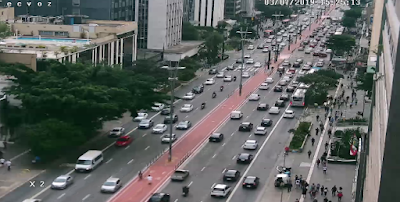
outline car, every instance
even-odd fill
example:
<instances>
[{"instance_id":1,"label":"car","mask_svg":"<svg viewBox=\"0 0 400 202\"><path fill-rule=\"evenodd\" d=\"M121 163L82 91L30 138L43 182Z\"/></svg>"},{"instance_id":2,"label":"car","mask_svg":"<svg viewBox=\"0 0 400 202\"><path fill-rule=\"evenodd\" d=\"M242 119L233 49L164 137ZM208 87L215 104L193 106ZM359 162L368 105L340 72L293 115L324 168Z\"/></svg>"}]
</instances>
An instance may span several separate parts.
<instances>
[{"instance_id":1,"label":"car","mask_svg":"<svg viewBox=\"0 0 400 202\"><path fill-rule=\"evenodd\" d=\"M259 126L256 128L256 132L255 130L254 135L266 135L267 133L267 129L265 127Z\"/></svg>"},{"instance_id":2,"label":"car","mask_svg":"<svg viewBox=\"0 0 400 202\"><path fill-rule=\"evenodd\" d=\"M236 63L241 64L243 63L243 60L242 59L238 59L237 58Z\"/></svg>"},{"instance_id":3,"label":"car","mask_svg":"<svg viewBox=\"0 0 400 202\"><path fill-rule=\"evenodd\" d=\"M269 127L273 125L273 121L272 120L267 118L263 118L260 125L263 127Z\"/></svg>"},{"instance_id":4,"label":"car","mask_svg":"<svg viewBox=\"0 0 400 202\"><path fill-rule=\"evenodd\" d=\"M176 169L171 177L171 181L185 181L185 179L189 177L190 174L188 170L183 170L177 169L177 171Z\"/></svg>"},{"instance_id":5,"label":"car","mask_svg":"<svg viewBox=\"0 0 400 202\"><path fill-rule=\"evenodd\" d=\"M313 54L313 56L319 56L319 51L314 51Z\"/></svg>"},{"instance_id":6,"label":"car","mask_svg":"<svg viewBox=\"0 0 400 202\"><path fill-rule=\"evenodd\" d=\"M256 101L260 100L260 95L258 94L251 94L249 97L249 101Z\"/></svg>"},{"instance_id":7,"label":"car","mask_svg":"<svg viewBox=\"0 0 400 202\"><path fill-rule=\"evenodd\" d=\"M242 77L245 78L249 78L250 76L249 72L242 72Z\"/></svg>"},{"instance_id":8,"label":"car","mask_svg":"<svg viewBox=\"0 0 400 202\"><path fill-rule=\"evenodd\" d=\"M142 120L147 118L148 116L148 114L146 113L138 113L136 117L135 117L133 121L136 122L140 122Z\"/></svg>"},{"instance_id":9,"label":"car","mask_svg":"<svg viewBox=\"0 0 400 202\"><path fill-rule=\"evenodd\" d=\"M319 67L323 67L324 65L324 63L322 62L317 62L316 66Z\"/></svg>"},{"instance_id":10,"label":"car","mask_svg":"<svg viewBox=\"0 0 400 202\"><path fill-rule=\"evenodd\" d=\"M295 117L295 112L292 110L285 110L283 117L284 118L291 118L291 119Z\"/></svg>"},{"instance_id":11,"label":"car","mask_svg":"<svg viewBox=\"0 0 400 202\"><path fill-rule=\"evenodd\" d=\"M224 78L225 75L224 72L219 72L216 76L216 78Z\"/></svg>"},{"instance_id":12,"label":"car","mask_svg":"<svg viewBox=\"0 0 400 202\"><path fill-rule=\"evenodd\" d=\"M289 82L289 81L285 79L281 79L278 83L278 85L282 86L286 86Z\"/></svg>"},{"instance_id":13,"label":"car","mask_svg":"<svg viewBox=\"0 0 400 202\"><path fill-rule=\"evenodd\" d=\"M185 130L189 129L192 125L193 124L189 121L182 121L176 125L175 128L178 130Z\"/></svg>"},{"instance_id":14,"label":"car","mask_svg":"<svg viewBox=\"0 0 400 202\"><path fill-rule=\"evenodd\" d=\"M162 136L161 139L161 143L172 143L176 141L177 139L176 135L174 134L170 135L172 134L166 134Z\"/></svg>"},{"instance_id":15,"label":"car","mask_svg":"<svg viewBox=\"0 0 400 202\"><path fill-rule=\"evenodd\" d=\"M211 85L215 84L215 80L212 78L210 78L206 80L204 84L207 85Z\"/></svg>"},{"instance_id":16,"label":"car","mask_svg":"<svg viewBox=\"0 0 400 202\"><path fill-rule=\"evenodd\" d=\"M279 107L273 106L275 107L271 107L268 113L271 114L279 114L280 112L280 111Z\"/></svg>"},{"instance_id":17,"label":"car","mask_svg":"<svg viewBox=\"0 0 400 202\"><path fill-rule=\"evenodd\" d=\"M154 103L152 107L151 106L152 111L157 111L157 112L162 110L165 106L164 104L160 103Z\"/></svg>"},{"instance_id":18,"label":"car","mask_svg":"<svg viewBox=\"0 0 400 202\"><path fill-rule=\"evenodd\" d=\"M195 98L195 94L191 92L187 93L181 98L184 100L193 100Z\"/></svg>"},{"instance_id":19,"label":"car","mask_svg":"<svg viewBox=\"0 0 400 202\"><path fill-rule=\"evenodd\" d=\"M228 169L224 171L223 180L226 181L238 181L236 180L240 179L240 171L232 169Z\"/></svg>"},{"instance_id":20,"label":"car","mask_svg":"<svg viewBox=\"0 0 400 202\"><path fill-rule=\"evenodd\" d=\"M234 65L230 65L226 67L226 70L234 70L235 66L234 68Z\"/></svg>"},{"instance_id":21,"label":"car","mask_svg":"<svg viewBox=\"0 0 400 202\"><path fill-rule=\"evenodd\" d=\"M117 139L115 143L115 146L119 147L123 147L129 145L131 142L132 144L133 138L129 137L131 136L125 135L127 136L122 136Z\"/></svg>"},{"instance_id":22,"label":"car","mask_svg":"<svg viewBox=\"0 0 400 202\"><path fill-rule=\"evenodd\" d=\"M298 68L302 67L301 66L301 64L300 63L296 61L296 62L293 63L293 67Z\"/></svg>"},{"instance_id":23,"label":"car","mask_svg":"<svg viewBox=\"0 0 400 202\"><path fill-rule=\"evenodd\" d=\"M257 46L257 49L263 49L264 48L264 44L261 44Z\"/></svg>"},{"instance_id":24,"label":"car","mask_svg":"<svg viewBox=\"0 0 400 202\"><path fill-rule=\"evenodd\" d=\"M193 109L194 108L192 104L185 104L181 107L180 112L191 112Z\"/></svg>"},{"instance_id":25,"label":"car","mask_svg":"<svg viewBox=\"0 0 400 202\"><path fill-rule=\"evenodd\" d=\"M226 82L231 82L232 80L232 76L228 75L224 77L223 81Z\"/></svg>"},{"instance_id":26,"label":"car","mask_svg":"<svg viewBox=\"0 0 400 202\"><path fill-rule=\"evenodd\" d=\"M254 49L254 45L249 45L247 49L249 50L253 50Z\"/></svg>"},{"instance_id":27,"label":"car","mask_svg":"<svg viewBox=\"0 0 400 202\"><path fill-rule=\"evenodd\" d=\"M104 193L114 193L119 190L122 186L122 184L119 178L110 177L105 181L101 187L101 192Z\"/></svg>"},{"instance_id":28,"label":"car","mask_svg":"<svg viewBox=\"0 0 400 202\"><path fill-rule=\"evenodd\" d=\"M329 54L332 53L332 49L327 49L325 52Z\"/></svg>"},{"instance_id":29,"label":"car","mask_svg":"<svg viewBox=\"0 0 400 202\"><path fill-rule=\"evenodd\" d=\"M268 77L265 81L265 83L270 84L272 84L274 81L274 79L270 77Z\"/></svg>"},{"instance_id":30,"label":"car","mask_svg":"<svg viewBox=\"0 0 400 202\"><path fill-rule=\"evenodd\" d=\"M296 50L300 51L304 51L305 47L303 46L301 46Z\"/></svg>"},{"instance_id":31,"label":"car","mask_svg":"<svg viewBox=\"0 0 400 202\"><path fill-rule=\"evenodd\" d=\"M204 90L204 86L197 86L192 89L192 93L197 94L199 94L203 92Z\"/></svg>"},{"instance_id":32,"label":"car","mask_svg":"<svg viewBox=\"0 0 400 202\"><path fill-rule=\"evenodd\" d=\"M253 128L253 124L249 122L243 122L239 127L239 131L246 131L250 132Z\"/></svg>"},{"instance_id":33,"label":"car","mask_svg":"<svg viewBox=\"0 0 400 202\"><path fill-rule=\"evenodd\" d=\"M151 128L154 124L154 121L151 119L144 119L139 123L138 128L141 129L147 129Z\"/></svg>"},{"instance_id":34,"label":"car","mask_svg":"<svg viewBox=\"0 0 400 202\"><path fill-rule=\"evenodd\" d=\"M164 193L153 193L153 194L148 201L149 202L170 202L170 194Z\"/></svg>"},{"instance_id":35,"label":"car","mask_svg":"<svg viewBox=\"0 0 400 202\"><path fill-rule=\"evenodd\" d=\"M259 178L254 176L246 176L243 180L242 187L245 188L257 188L260 182L259 183Z\"/></svg>"},{"instance_id":36,"label":"car","mask_svg":"<svg viewBox=\"0 0 400 202\"><path fill-rule=\"evenodd\" d=\"M279 85L276 85L274 88L274 92L282 92L283 91L283 87Z\"/></svg>"},{"instance_id":37,"label":"car","mask_svg":"<svg viewBox=\"0 0 400 202\"><path fill-rule=\"evenodd\" d=\"M209 142L220 142L224 139L224 135L221 133L212 133L209 137Z\"/></svg>"},{"instance_id":38,"label":"car","mask_svg":"<svg viewBox=\"0 0 400 202\"><path fill-rule=\"evenodd\" d=\"M25 200L21 202L42 202L42 200L40 199L25 199Z\"/></svg>"},{"instance_id":39,"label":"car","mask_svg":"<svg viewBox=\"0 0 400 202\"><path fill-rule=\"evenodd\" d=\"M310 54L311 53L313 49L312 48L309 48L305 49L304 53L306 54Z\"/></svg>"},{"instance_id":40,"label":"car","mask_svg":"<svg viewBox=\"0 0 400 202\"><path fill-rule=\"evenodd\" d=\"M214 75L218 73L218 70L214 68L213 68L208 71L209 75Z\"/></svg>"},{"instance_id":41,"label":"car","mask_svg":"<svg viewBox=\"0 0 400 202\"><path fill-rule=\"evenodd\" d=\"M237 163L250 164L254 157L252 154L246 153L241 153L237 155L236 160Z\"/></svg>"},{"instance_id":42,"label":"car","mask_svg":"<svg viewBox=\"0 0 400 202\"><path fill-rule=\"evenodd\" d=\"M293 93L296 88L294 86L290 85L286 88L286 92L291 93Z\"/></svg>"},{"instance_id":43,"label":"car","mask_svg":"<svg viewBox=\"0 0 400 202\"><path fill-rule=\"evenodd\" d=\"M279 45L280 48L282 48L287 45L286 44L285 42L281 42Z\"/></svg>"},{"instance_id":44,"label":"car","mask_svg":"<svg viewBox=\"0 0 400 202\"><path fill-rule=\"evenodd\" d=\"M285 107L285 101L281 100L277 100L274 105L276 107L281 107L279 108Z\"/></svg>"},{"instance_id":45,"label":"car","mask_svg":"<svg viewBox=\"0 0 400 202\"><path fill-rule=\"evenodd\" d=\"M231 191L231 187L227 185L223 184L216 184L216 185L212 187L211 194L212 197L220 197L224 198L229 195Z\"/></svg>"},{"instance_id":46,"label":"car","mask_svg":"<svg viewBox=\"0 0 400 202\"><path fill-rule=\"evenodd\" d=\"M121 127L116 127L112 129L109 134L109 137L118 137L124 134L125 132L125 128Z\"/></svg>"},{"instance_id":47,"label":"car","mask_svg":"<svg viewBox=\"0 0 400 202\"><path fill-rule=\"evenodd\" d=\"M283 32L282 37L288 37L288 33L284 33Z\"/></svg>"},{"instance_id":48,"label":"car","mask_svg":"<svg viewBox=\"0 0 400 202\"><path fill-rule=\"evenodd\" d=\"M304 60L300 58L295 61L298 62L301 64L305 63L304 62Z\"/></svg>"},{"instance_id":49,"label":"car","mask_svg":"<svg viewBox=\"0 0 400 202\"><path fill-rule=\"evenodd\" d=\"M304 64L302 68L302 70L310 70L311 68L311 66L307 64Z\"/></svg>"},{"instance_id":50,"label":"car","mask_svg":"<svg viewBox=\"0 0 400 202\"><path fill-rule=\"evenodd\" d=\"M269 90L269 84L267 83L262 83L259 87L260 90Z\"/></svg>"},{"instance_id":51,"label":"car","mask_svg":"<svg viewBox=\"0 0 400 202\"><path fill-rule=\"evenodd\" d=\"M289 99L289 95L287 93L283 93L283 95L282 93L279 99L279 100L288 101Z\"/></svg>"},{"instance_id":52,"label":"car","mask_svg":"<svg viewBox=\"0 0 400 202\"><path fill-rule=\"evenodd\" d=\"M262 66L260 62L256 62L254 65L255 68L260 68Z\"/></svg>"},{"instance_id":53,"label":"car","mask_svg":"<svg viewBox=\"0 0 400 202\"><path fill-rule=\"evenodd\" d=\"M167 125L165 124L157 124L154 128L153 126L152 133L155 134L163 134L166 130L167 132Z\"/></svg>"},{"instance_id":54,"label":"car","mask_svg":"<svg viewBox=\"0 0 400 202\"><path fill-rule=\"evenodd\" d=\"M308 89L311 85L310 84L300 83L298 87L300 89Z\"/></svg>"},{"instance_id":55,"label":"car","mask_svg":"<svg viewBox=\"0 0 400 202\"><path fill-rule=\"evenodd\" d=\"M268 110L269 106L268 104L264 103L259 103L257 107L257 110L260 111L264 111Z\"/></svg>"},{"instance_id":56,"label":"car","mask_svg":"<svg viewBox=\"0 0 400 202\"><path fill-rule=\"evenodd\" d=\"M282 62L282 66L287 67L291 65L290 61L289 60L285 60Z\"/></svg>"},{"instance_id":57,"label":"car","mask_svg":"<svg viewBox=\"0 0 400 202\"><path fill-rule=\"evenodd\" d=\"M65 189L73 183L73 177L69 175L62 175L58 177L51 183L51 189Z\"/></svg>"},{"instance_id":58,"label":"car","mask_svg":"<svg viewBox=\"0 0 400 202\"><path fill-rule=\"evenodd\" d=\"M306 65L311 66L312 66L313 63L311 62L306 62Z\"/></svg>"},{"instance_id":59,"label":"car","mask_svg":"<svg viewBox=\"0 0 400 202\"><path fill-rule=\"evenodd\" d=\"M254 62L254 60L250 58L251 59L247 59L246 62L246 64L253 64Z\"/></svg>"},{"instance_id":60,"label":"car","mask_svg":"<svg viewBox=\"0 0 400 202\"><path fill-rule=\"evenodd\" d=\"M244 58L247 59L251 58L251 55L247 54L248 55L244 55Z\"/></svg>"},{"instance_id":61,"label":"car","mask_svg":"<svg viewBox=\"0 0 400 202\"><path fill-rule=\"evenodd\" d=\"M269 51L269 49L267 48L265 48L261 51L264 53L268 53Z\"/></svg>"},{"instance_id":62,"label":"car","mask_svg":"<svg viewBox=\"0 0 400 202\"><path fill-rule=\"evenodd\" d=\"M283 40L282 38L277 38L276 41L277 43L281 43Z\"/></svg>"},{"instance_id":63,"label":"car","mask_svg":"<svg viewBox=\"0 0 400 202\"><path fill-rule=\"evenodd\" d=\"M172 114L172 119L171 121L171 116L170 115L165 117L163 122L164 124L168 124L172 122L172 123L176 123L178 120L178 115L174 114L173 116Z\"/></svg>"},{"instance_id":64,"label":"car","mask_svg":"<svg viewBox=\"0 0 400 202\"><path fill-rule=\"evenodd\" d=\"M160 114L163 115L169 115L171 112L171 108L167 107L169 108L164 108L161 112Z\"/></svg>"}]
</instances>

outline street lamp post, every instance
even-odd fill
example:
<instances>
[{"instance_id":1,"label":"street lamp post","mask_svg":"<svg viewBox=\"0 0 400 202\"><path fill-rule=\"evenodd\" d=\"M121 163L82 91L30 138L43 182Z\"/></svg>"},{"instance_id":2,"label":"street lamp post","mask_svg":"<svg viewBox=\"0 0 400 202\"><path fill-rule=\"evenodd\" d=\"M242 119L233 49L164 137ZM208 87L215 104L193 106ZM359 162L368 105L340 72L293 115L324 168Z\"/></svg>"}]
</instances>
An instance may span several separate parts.
<instances>
[{"instance_id":1,"label":"street lamp post","mask_svg":"<svg viewBox=\"0 0 400 202\"><path fill-rule=\"evenodd\" d=\"M243 81L242 75L245 62L244 59L244 41L246 37L246 34L250 34L253 32L249 32L247 28L246 27L246 31L243 31L242 27L241 30L236 32L237 33L241 35L241 41L242 53L241 62L242 62L240 70L240 74L239 89L239 96L243 95L242 94L242 79Z\"/></svg>"},{"instance_id":2,"label":"street lamp post","mask_svg":"<svg viewBox=\"0 0 400 202\"><path fill-rule=\"evenodd\" d=\"M288 50L290 50L291 44L291 35L290 33L288 39L289 41L288 46Z\"/></svg>"},{"instance_id":3,"label":"street lamp post","mask_svg":"<svg viewBox=\"0 0 400 202\"><path fill-rule=\"evenodd\" d=\"M175 81L179 80L178 79L177 74L178 70L181 70L187 68L185 67L179 67L179 63L178 61L177 66L173 67L171 64L171 61L170 64L167 66L160 67L163 69L167 69L170 73L170 77L168 79L170 82L171 89L170 106L170 126L169 130L170 134L169 149L169 154L168 161L171 162L172 158L172 143L173 125L173 120L174 110L173 103L174 105L174 100L175 94L174 96Z\"/></svg>"}]
</instances>

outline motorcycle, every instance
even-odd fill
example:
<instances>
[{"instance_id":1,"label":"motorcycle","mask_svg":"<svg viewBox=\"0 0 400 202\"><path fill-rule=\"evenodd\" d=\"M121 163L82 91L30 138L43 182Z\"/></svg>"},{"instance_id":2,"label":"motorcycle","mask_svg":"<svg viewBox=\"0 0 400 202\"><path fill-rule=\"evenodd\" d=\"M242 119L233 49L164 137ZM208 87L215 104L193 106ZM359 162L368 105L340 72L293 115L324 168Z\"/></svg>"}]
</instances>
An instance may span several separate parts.
<instances>
[{"instance_id":1,"label":"motorcycle","mask_svg":"<svg viewBox=\"0 0 400 202\"><path fill-rule=\"evenodd\" d=\"M233 81L236 81L236 76L234 76L233 79Z\"/></svg>"},{"instance_id":2,"label":"motorcycle","mask_svg":"<svg viewBox=\"0 0 400 202\"><path fill-rule=\"evenodd\" d=\"M185 197L188 195L189 191L189 187L186 186L182 188L182 193L183 191L182 195Z\"/></svg>"},{"instance_id":3,"label":"motorcycle","mask_svg":"<svg viewBox=\"0 0 400 202\"><path fill-rule=\"evenodd\" d=\"M220 88L221 93L223 91L224 87L222 85Z\"/></svg>"},{"instance_id":4,"label":"motorcycle","mask_svg":"<svg viewBox=\"0 0 400 202\"><path fill-rule=\"evenodd\" d=\"M205 107L205 103L202 103L201 105L201 109L204 109Z\"/></svg>"},{"instance_id":5,"label":"motorcycle","mask_svg":"<svg viewBox=\"0 0 400 202\"><path fill-rule=\"evenodd\" d=\"M215 98L216 97L216 93L213 93L212 96L212 98Z\"/></svg>"}]
</instances>

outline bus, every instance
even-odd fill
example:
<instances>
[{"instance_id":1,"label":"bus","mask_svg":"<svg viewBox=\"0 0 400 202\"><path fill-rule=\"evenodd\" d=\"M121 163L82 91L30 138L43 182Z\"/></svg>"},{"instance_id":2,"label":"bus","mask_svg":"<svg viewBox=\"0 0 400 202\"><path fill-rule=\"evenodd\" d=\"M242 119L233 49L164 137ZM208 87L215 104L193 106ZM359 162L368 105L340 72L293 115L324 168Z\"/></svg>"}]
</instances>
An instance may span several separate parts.
<instances>
[{"instance_id":1,"label":"bus","mask_svg":"<svg viewBox=\"0 0 400 202\"><path fill-rule=\"evenodd\" d=\"M306 89L297 89L294 93L291 98L290 105L294 107L304 107L305 105L305 95L307 91Z\"/></svg>"}]
</instances>

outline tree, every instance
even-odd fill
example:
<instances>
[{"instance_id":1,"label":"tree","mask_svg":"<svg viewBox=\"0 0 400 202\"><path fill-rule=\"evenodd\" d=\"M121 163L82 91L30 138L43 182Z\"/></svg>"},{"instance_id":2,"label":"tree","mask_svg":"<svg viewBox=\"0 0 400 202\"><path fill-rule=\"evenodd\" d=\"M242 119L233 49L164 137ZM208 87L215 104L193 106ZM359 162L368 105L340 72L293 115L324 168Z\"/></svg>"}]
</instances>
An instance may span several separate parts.
<instances>
[{"instance_id":1,"label":"tree","mask_svg":"<svg viewBox=\"0 0 400 202\"><path fill-rule=\"evenodd\" d=\"M13 33L12 33L8 24L4 23L1 22L0 25L0 39L3 39L13 35Z\"/></svg>"},{"instance_id":2,"label":"tree","mask_svg":"<svg viewBox=\"0 0 400 202\"><path fill-rule=\"evenodd\" d=\"M352 28L356 27L356 19L351 17L343 17L342 21L342 25L347 28Z\"/></svg>"},{"instance_id":3,"label":"tree","mask_svg":"<svg viewBox=\"0 0 400 202\"><path fill-rule=\"evenodd\" d=\"M361 17L362 15L362 9L357 7L353 8L349 9L351 10L346 10L344 13L344 17L354 18L357 19Z\"/></svg>"},{"instance_id":4,"label":"tree","mask_svg":"<svg viewBox=\"0 0 400 202\"><path fill-rule=\"evenodd\" d=\"M367 91L372 91L373 85L373 73L361 72L357 75L356 79L358 83L356 87L357 89Z\"/></svg>"},{"instance_id":5,"label":"tree","mask_svg":"<svg viewBox=\"0 0 400 202\"><path fill-rule=\"evenodd\" d=\"M219 51L221 50L220 46L223 42L223 38L222 35L217 32L210 32L208 37L207 37L203 47L200 51L200 55L202 55L202 57L206 59L208 65L213 65L220 61L219 57L218 59Z\"/></svg>"},{"instance_id":6,"label":"tree","mask_svg":"<svg viewBox=\"0 0 400 202\"><path fill-rule=\"evenodd\" d=\"M343 54L344 52L348 52L352 50L352 49L355 45L356 44L355 39L353 36L349 35L334 35L328 39L327 47L340 54Z\"/></svg>"},{"instance_id":7,"label":"tree","mask_svg":"<svg viewBox=\"0 0 400 202\"><path fill-rule=\"evenodd\" d=\"M187 57L180 61L180 66L186 67L185 69L181 70L178 71L178 77L179 81L188 81L192 79L196 76L196 71L201 68L201 66L199 62L195 59L193 58Z\"/></svg>"},{"instance_id":8,"label":"tree","mask_svg":"<svg viewBox=\"0 0 400 202\"><path fill-rule=\"evenodd\" d=\"M244 31L251 32L250 34L246 34L246 38L255 38L257 35L257 31L253 29L250 25L244 24L240 24L242 25L234 26L230 31L230 35L229 33L230 38L241 38L241 34L236 32L240 31Z\"/></svg>"},{"instance_id":9,"label":"tree","mask_svg":"<svg viewBox=\"0 0 400 202\"><path fill-rule=\"evenodd\" d=\"M0 102L0 117L1 123L4 129L5 130L1 132L4 132L11 136L13 135L16 128L22 124L22 120L23 116L22 111L19 107L11 105L9 101L6 99L1 101Z\"/></svg>"},{"instance_id":10,"label":"tree","mask_svg":"<svg viewBox=\"0 0 400 202\"><path fill-rule=\"evenodd\" d=\"M162 69L160 65L159 65L155 62L151 60L137 60L136 63L131 70L137 74L146 75L151 75L155 80L157 85L162 85L168 83L169 72L165 69Z\"/></svg>"},{"instance_id":11,"label":"tree","mask_svg":"<svg viewBox=\"0 0 400 202\"><path fill-rule=\"evenodd\" d=\"M189 40L199 40L199 33L195 26L194 26L189 22L183 22L182 27L182 40L186 41Z\"/></svg>"}]
</instances>

